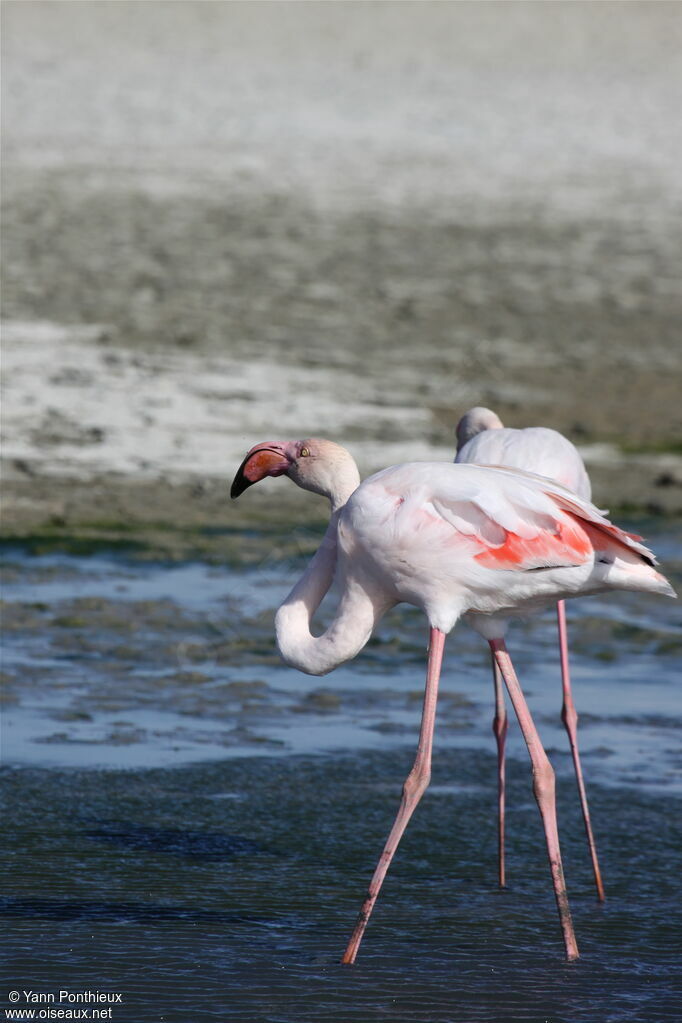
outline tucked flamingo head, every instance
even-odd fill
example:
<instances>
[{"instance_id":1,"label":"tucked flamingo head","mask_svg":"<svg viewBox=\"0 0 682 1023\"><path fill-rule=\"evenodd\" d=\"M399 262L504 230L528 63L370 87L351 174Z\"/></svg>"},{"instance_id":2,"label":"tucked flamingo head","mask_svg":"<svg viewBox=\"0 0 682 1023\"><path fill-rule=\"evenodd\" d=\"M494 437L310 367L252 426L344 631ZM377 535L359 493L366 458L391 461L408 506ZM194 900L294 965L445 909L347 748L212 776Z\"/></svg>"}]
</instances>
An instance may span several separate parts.
<instances>
[{"instance_id":1,"label":"tucked flamingo head","mask_svg":"<svg viewBox=\"0 0 682 1023\"><path fill-rule=\"evenodd\" d=\"M334 508L340 507L361 482L356 464L348 451L339 445L325 439L309 438L304 440L260 443L250 449L236 473L231 488L231 497L236 498L248 487L268 476L286 475L301 488L328 497Z\"/></svg>"},{"instance_id":2,"label":"tucked flamingo head","mask_svg":"<svg viewBox=\"0 0 682 1023\"><path fill-rule=\"evenodd\" d=\"M456 429L457 447L458 452L472 437L485 430L503 428L503 424L497 415L491 410L484 407L474 407L465 413L458 422Z\"/></svg>"}]
</instances>

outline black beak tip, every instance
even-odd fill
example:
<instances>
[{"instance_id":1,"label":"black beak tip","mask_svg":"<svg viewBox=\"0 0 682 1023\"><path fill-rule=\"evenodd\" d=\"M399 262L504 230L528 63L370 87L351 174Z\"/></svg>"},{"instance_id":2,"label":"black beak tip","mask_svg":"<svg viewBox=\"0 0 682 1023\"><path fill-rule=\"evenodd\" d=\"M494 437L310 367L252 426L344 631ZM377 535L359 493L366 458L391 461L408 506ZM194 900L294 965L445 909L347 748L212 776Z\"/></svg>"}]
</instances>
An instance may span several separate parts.
<instances>
[{"instance_id":1,"label":"black beak tip","mask_svg":"<svg viewBox=\"0 0 682 1023\"><path fill-rule=\"evenodd\" d=\"M247 454L240 465L234 477L231 487L230 493L231 499L235 499L241 495L252 483L244 474L244 469L251 455Z\"/></svg>"},{"instance_id":2,"label":"black beak tip","mask_svg":"<svg viewBox=\"0 0 682 1023\"><path fill-rule=\"evenodd\" d=\"M231 486L230 495L231 499L237 499L248 487L252 485L252 482L247 479L243 473L240 466L240 468L235 476Z\"/></svg>"}]
</instances>

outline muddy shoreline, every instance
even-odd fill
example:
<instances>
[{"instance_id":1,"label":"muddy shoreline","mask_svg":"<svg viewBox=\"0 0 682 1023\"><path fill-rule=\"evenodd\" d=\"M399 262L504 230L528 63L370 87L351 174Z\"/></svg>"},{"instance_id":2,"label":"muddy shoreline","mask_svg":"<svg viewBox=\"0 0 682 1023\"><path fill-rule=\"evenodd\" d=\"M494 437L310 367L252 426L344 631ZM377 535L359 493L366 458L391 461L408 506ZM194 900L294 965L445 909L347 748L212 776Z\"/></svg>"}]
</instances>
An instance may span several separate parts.
<instances>
[{"instance_id":1,"label":"muddy shoreline","mask_svg":"<svg viewBox=\"0 0 682 1023\"><path fill-rule=\"evenodd\" d=\"M679 12L672 5L389 5L4 4L3 247L3 531L11 540L42 536L141 541L168 553L194 550L180 532L196 530L198 553L213 551L211 531L248 525L259 500L229 505L228 482L245 449L263 438L327 435L350 448L364 473L405 460L452 458L454 423L473 404L489 405L512 427L541 424L559 429L581 447L599 504L622 514L682 514L682 403L679 141L675 133ZM315 523L324 514L278 490L275 517ZM562 61L547 63L548 41L560 37ZM177 39L187 48L178 64Z\"/></svg>"},{"instance_id":2,"label":"muddy shoreline","mask_svg":"<svg viewBox=\"0 0 682 1023\"><path fill-rule=\"evenodd\" d=\"M232 473L249 445L270 437L327 435L350 448L365 474L399 461L452 458L454 423L472 404L489 404L509 426L544 424L561 430L579 446L591 475L596 503L619 515L682 514L682 372L679 351L680 297L670 278L675 237L610 217L574 221L544 220L537 208L499 209L495 226L433 216L434 210L314 213L299 196L150 197L136 184L114 192L112 175L103 187L74 191L67 175L15 169L10 162L5 193L4 383L3 440L4 536L88 534L116 539L149 532L147 521L173 523L165 533L248 524L251 507L230 505L227 494ZM176 539L163 549L191 549Z\"/></svg>"},{"instance_id":3,"label":"muddy shoreline","mask_svg":"<svg viewBox=\"0 0 682 1023\"><path fill-rule=\"evenodd\" d=\"M258 564L275 552L280 556L314 553L326 523L327 509L324 501L302 499L296 492L287 493L253 495L237 504L229 500L227 479L198 479L177 483L109 477L81 481L56 477L26 477L26 473L14 468L13 478L5 476L2 542L21 545L37 553L61 550L73 553L119 551L133 557L174 560L199 559L213 563ZM663 514L677 519L682 515L679 487L661 486L653 472L648 479L636 480L630 473L617 469L593 474L597 501L608 493L613 517L631 520Z\"/></svg>"}]
</instances>

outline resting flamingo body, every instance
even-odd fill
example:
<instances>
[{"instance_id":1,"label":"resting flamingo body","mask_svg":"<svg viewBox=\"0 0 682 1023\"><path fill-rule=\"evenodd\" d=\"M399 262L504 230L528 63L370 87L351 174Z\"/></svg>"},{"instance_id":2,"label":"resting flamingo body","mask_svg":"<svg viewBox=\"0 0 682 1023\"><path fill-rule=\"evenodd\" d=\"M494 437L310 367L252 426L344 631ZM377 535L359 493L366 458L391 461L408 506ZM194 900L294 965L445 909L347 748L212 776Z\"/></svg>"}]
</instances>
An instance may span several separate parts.
<instances>
[{"instance_id":1,"label":"resting flamingo body","mask_svg":"<svg viewBox=\"0 0 682 1023\"><path fill-rule=\"evenodd\" d=\"M283 660L308 674L323 675L359 653L386 610L403 601L423 609L430 627L425 692L419 741L414 765L404 784L400 806L342 961L353 963L382 883L403 832L429 781L438 684L446 636L463 615L487 640L508 690L531 758L534 791L543 822L551 874L568 960L579 956L566 893L557 828L553 772L529 712L503 640L509 619L568 597L614 589L650 591L675 596L667 580L655 570L653 555L635 538L609 522L596 508L559 484L521 471L444 463L410 463L385 469L358 485L359 475L351 455L337 444L313 438L305 441L267 442L250 449L238 470L231 491L233 498L265 476L286 475L303 488L329 497L332 516L319 550L276 614L276 637ZM311 630L312 618L335 576L340 586L340 603L331 624L317 637Z\"/></svg>"},{"instance_id":2,"label":"resting flamingo body","mask_svg":"<svg viewBox=\"0 0 682 1023\"><path fill-rule=\"evenodd\" d=\"M456 428L457 446L456 463L504 466L530 471L558 481L587 501L591 499L591 484L581 456L573 444L557 431L542 427L519 429L505 428L497 415L488 408L474 407L463 415ZM578 744L577 725L578 718L572 694L569 667L565 607L563 599L557 602L557 616L563 695L562 718L569 740L598 900L604 902L605 895L583 777ZM495 711L493 726L498 752L498 874L500 886L505 887L505 745L508 726L502 680L493 661L493 674L495 694Z\"/></svg>"}]
</instances>

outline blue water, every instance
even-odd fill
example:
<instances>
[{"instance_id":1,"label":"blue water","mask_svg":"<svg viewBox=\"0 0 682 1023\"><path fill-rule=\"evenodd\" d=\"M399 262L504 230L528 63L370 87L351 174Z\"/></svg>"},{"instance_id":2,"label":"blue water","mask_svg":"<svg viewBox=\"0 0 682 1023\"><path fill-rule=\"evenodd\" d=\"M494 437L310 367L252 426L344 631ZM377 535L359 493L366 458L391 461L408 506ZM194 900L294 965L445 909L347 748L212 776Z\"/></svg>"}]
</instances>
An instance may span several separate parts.
<instances>
[{"instance_id":1,"label":"blue water","mask_svg":"<svg viewBox=\"0 0 682 1023\"><path fill-rule=\"evenodd\" d=\"M405 606L388 615L362 655L323 680L285 668L274 649L272 615L299 572L299 565L274 565L241 571L202 564L141 564L112 557L28 556L15 552L6 558L3 594L9 606L33 608L33 621L5 632L3 663L14 695L3 715L5 763L82 767L169 766L229 755L328 752L413 744L421 706L426 630L422 614ZM682 774L674 740L680 721L679 681L682 635L678 602L641 594L609 594L571 602L568 608L575 696L581 719L582 755L598 761L599 782L616 785L633 779L652 788L682 792ZM449 638L442 681L437 746L488 748L492 694L485 643L463 624ZM569 757L559 715L561 695L553 611L513 627L508 646L547 747L555 751L558 770ZM675 582L674 535L651 538ZM125 748L106 738L120 719L127 723ZM236 718L253 742L225 741ZM523 742L512 723L509 741L513 755L524 756Z\"/></svg>"},{"instance_id":2,"label":"blue water","mask_svg":"<svg viewBox=\"0 0 682 1023\"><path fill-rule=\"evenodd\" d=\"M682 641L677 603L636 594L585 599L569 605L573 676L588 791L607 894L605 906L596 904L560 709L560 685L552 614L515 626L509 646L557 774L559 821L568 887L582 959L565 963L525 748L515 729L510 731L508 779L508 890L496 890L495 765L488 657L480 638L462 627L448 641L435 745L433 782L401 843L354 968L338 964L414 756L424 670L425 626L418 612L401 608L387 617L374 640L355 661L320 681L282 666L272 641L272 613L302 566L281 563L245 572L202 565L143 564L112 557L27 556L14 549L4 566L3 849L4 991L47 993L94 990L122 995L110 1018L126 1022L210 1020L269 1023L308 1021L460 1023L510 1021L671 1021L679 1018L679 879L682 867L679 668ZM647 536L680 586L673 533L649 527Z\"/></svg>"}]
</instances>

